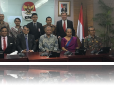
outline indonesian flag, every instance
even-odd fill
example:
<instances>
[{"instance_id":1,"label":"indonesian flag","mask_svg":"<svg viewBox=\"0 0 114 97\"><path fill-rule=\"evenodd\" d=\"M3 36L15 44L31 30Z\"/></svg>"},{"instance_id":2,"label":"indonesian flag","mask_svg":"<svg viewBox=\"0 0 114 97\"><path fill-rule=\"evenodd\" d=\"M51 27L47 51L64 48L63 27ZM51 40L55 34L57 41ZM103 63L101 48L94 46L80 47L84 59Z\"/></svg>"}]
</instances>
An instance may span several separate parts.
<instances>
[{"instance_id":1,"label":"indonesian flag","mask_svg":"<svg viewBox=\"0 0 114 97\"><path fill-rule=\"evenodd\" d=\"M84 33L84 29L83 16L83 8L81 4L81 7L79 17L77 29L77 35L82 43L82 39L86 38L85 37Z\"/></svg>"},{"instance_id":2,"label":"indonesian flag","mask_svg":"<svg viewBox=\"0 0 114 97\"><path fill-rule=\"evenodd\" d=\"M61 10L63 8L63 4L61 4Z\"/></svg>"}]
</instances>

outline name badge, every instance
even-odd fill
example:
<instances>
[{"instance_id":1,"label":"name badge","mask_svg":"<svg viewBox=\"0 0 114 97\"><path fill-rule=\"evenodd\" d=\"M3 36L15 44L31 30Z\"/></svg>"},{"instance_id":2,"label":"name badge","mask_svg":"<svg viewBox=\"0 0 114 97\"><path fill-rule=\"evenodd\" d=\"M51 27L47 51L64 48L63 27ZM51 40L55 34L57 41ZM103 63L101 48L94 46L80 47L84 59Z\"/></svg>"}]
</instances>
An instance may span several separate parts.
<instances>
[{"instance_id":1,"label":"name badge","mask_svg":"<svg viewBox=\"0 0 114 97\"><path fill-rule=\"evenodd\" d=\"M40 28L38 28L39 33L40 32Z\"/></svg>"}]
</instances>

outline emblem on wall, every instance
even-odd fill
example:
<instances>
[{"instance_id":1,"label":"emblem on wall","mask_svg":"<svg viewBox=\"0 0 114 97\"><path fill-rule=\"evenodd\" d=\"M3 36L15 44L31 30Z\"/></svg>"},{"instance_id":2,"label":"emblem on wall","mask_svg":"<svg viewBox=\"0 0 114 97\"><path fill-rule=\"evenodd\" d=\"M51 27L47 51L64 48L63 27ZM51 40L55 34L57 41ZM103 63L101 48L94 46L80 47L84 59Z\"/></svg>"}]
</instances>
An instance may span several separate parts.
<instances>
[{"instance_id":1,"label":"emblem on wall","mask_svg":"<svg viewBox=\"0 0 114 97\"><path fill-rule=\"evenodd\" d=\"M32 13L36 13L36 9L34 3L32 2L25 2L22 7L22 15L25 20L31 20Z\"/></svg>"}]
</instances>

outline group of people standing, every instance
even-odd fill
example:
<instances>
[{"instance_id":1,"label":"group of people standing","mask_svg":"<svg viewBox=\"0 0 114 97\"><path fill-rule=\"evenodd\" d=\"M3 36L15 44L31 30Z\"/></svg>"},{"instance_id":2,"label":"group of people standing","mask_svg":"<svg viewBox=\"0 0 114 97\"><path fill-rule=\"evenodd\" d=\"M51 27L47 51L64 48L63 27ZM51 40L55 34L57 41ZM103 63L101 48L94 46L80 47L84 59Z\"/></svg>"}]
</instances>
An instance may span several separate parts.
<instances>
[{"instance_id":1,"label":"group of people standing","mask_svg":"<svg viewBox=\"0 0 114 97\"><path fill-rule=\"evenodd\" d=\"M63 12L62 12L61 16L62 18L63 19L57 22L56 26L52 24L52 18L47 16L46 21L47 24L43 26L42 25L41 23L37 22L38 18L38 17L37 13L33 13L31 18L32 20L32 22L27 24L28 25L23 26L19 25L21 24L21 19L19 18L15 18L14 22L16 25L14 28L13 26L10 30L9 24L6 22L4 22L4 14L0 14L0 49L6 52L6 53L10 53L16 51L14 50L18 50L18 52L26 53L27 52L35 52L39 51L43 52L47 52L55 50L61 49L64 51L69 51L73 52L80 47L80 41L78 37L75 37L75 31L73 27L73 22L67 19L67 13ZM101 44L102 45L100 40L99 38L95 36L95 29L92 27L89 28L90 35L89 33L89 37L86 38L84 42L86 48L91 49L100 48ZM61 40L59 44L58 39L62 39ZM95 46L94 44L95 42ZM89 38L91 39L88 39Z\"/></svg>"}]
</instances>

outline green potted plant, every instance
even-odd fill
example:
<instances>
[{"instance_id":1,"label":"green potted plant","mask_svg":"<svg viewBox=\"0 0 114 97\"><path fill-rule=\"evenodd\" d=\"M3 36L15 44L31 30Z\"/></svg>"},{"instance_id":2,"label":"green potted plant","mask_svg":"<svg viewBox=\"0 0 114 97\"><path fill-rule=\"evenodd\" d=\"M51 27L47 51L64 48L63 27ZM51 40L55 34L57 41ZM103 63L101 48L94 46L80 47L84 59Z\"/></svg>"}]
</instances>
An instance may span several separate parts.
<instances>
[{"instance_id":1,"label":"green potted plant","mask_svg":"<svg viewBox=\"0 0 114 97\"><path fill-rule=\"evenodd\" d=\"M102 40L104 48L105 47L113 47L114 49L114 26L113 28L114 24L113 22L114 18L112 17L113 7L108 6L101 0L98 1L98 2L100 6L99 6L102 11L101 13L96 14L94 18L93 19L94 21L98 23L98 25L102 27L103 28L99 30L95 30L100 33L101 33L100 36Z\"/></svg>"}]
</instances>

